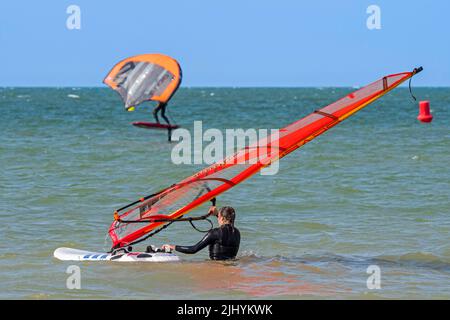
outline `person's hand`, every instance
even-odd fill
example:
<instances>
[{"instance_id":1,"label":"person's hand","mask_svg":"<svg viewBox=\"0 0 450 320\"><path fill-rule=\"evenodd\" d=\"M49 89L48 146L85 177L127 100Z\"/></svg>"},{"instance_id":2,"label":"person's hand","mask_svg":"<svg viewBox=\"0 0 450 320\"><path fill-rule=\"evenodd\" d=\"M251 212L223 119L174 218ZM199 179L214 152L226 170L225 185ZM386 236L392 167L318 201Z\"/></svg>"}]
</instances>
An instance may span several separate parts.
<instances>
[{"instance_id":1,"label":"person's hand","mask_svg":"<svg viewBox=\"0 0 450 320\"><path fill-rule=\"evenodd\" d=\"M208 211L208 214L212 215L217 216L217 208L215 206L211 206Z\"/></svg>"},{"instance_id":2,"label":"person's hand","mask_svg":"<svg viewBox=\"0 0 450 320\"><path fill-rule=\"evenodd\" d=\"M175 248L175 246L174 245L166 244L165 244L161 247L164 251L169 252L170 252L174 250Z\"/></svg>"}]
</instances>

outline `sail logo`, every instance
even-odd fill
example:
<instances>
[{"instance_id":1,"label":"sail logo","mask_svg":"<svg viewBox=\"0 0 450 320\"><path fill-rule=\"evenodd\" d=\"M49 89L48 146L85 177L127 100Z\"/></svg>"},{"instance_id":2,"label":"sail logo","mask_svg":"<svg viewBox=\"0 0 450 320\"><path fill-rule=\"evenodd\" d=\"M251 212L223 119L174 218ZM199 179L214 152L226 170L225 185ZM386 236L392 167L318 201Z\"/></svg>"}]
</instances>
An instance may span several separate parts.
<instances>
[{"instance_id":1,"label":"sail logo","mask_svg":"<svg viewBox=\"0 0 450 320\"><path fill-rule=\"evenodd\" d=\"M279 146L279 140L280 134L278 129L228 129L222 130L214 128L203 130L203 125L202 121L195 121L194 126L193 135L189 130L181 128L176 130L172 133L172 141L178 142L173 148L171 154L172 162L177 165L186 164L203 164L210 165L214 164L218 167L238 165L251 166L260 170L261 175L273 175L279 172L279 159L282 151Z\"/></svg>"}]
</instances>

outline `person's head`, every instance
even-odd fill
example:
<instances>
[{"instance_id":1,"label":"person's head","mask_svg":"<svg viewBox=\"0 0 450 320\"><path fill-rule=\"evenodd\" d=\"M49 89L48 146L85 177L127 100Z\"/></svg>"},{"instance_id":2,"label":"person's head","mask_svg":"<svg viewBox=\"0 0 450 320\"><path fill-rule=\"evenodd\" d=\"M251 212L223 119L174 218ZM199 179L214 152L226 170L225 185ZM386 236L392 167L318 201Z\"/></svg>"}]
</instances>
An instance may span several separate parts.
<instances>
[{"instance_id":1,"label":"person's head","mask_svg":"<svg viewBox=\"0 0 450 320\"><path fill-rule=\"evenodd\" d=\"M219 225L229 224L234 225L235 217L235 211L232 207L226 206L220 209L218 213L218 219Z\"/></svg>"}]
</instances>

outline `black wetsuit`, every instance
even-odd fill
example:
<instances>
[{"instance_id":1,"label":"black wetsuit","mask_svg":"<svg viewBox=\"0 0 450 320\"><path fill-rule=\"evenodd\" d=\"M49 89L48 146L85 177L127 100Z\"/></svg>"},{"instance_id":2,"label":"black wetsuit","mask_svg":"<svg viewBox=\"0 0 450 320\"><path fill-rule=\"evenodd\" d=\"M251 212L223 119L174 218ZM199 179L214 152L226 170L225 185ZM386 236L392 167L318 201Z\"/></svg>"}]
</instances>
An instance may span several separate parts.
<instances>
[{"instance_id":1,"label":"black wetsuit","mask_svg":"<svg viewBox=\"0 0 450 320\"><path fill-rule=\"evenodd\" d=\"M167 103L159 102L159 103L155 109L154 108L153 114L155 119L157 123L160 123L158 116L158 112L161 111L161 115L168 125L171 125L169 120L166 116L165 114L167 105Z\"/></svg>"},{"instance_id":2,"label":"black wetsuit","mask_svg":"<svg viewBox=\"0 0 450 320\"><path fill-rule=\"evenodd\" d=\"M192 246L175 246L176 251L189 254L193 254L201 250L207 246L209 246L209 255L212 260L223 260L235 258L238 252L240 243L240 233L238 229L229 224L225 224L220 227L211 230L196 244Z\"/></svg>"},{"instance_id":3,"label":"black wetsuit","mask_svg":"<svg viewBox=\"0 0 450 320\"><path fill-rule=\"evenodd\" d=\"M158 112L161 111L161 115L166 122L169 127L168 130L168 140L170 143L171 139L171 134L172 130L170 127L171 124L169 120L166 116L165 114L167 105L167 103L159 102L159 103L153 112L153 115L155 119L158 124L160 123L158 116Z\"/></svg>"}]
</instances>

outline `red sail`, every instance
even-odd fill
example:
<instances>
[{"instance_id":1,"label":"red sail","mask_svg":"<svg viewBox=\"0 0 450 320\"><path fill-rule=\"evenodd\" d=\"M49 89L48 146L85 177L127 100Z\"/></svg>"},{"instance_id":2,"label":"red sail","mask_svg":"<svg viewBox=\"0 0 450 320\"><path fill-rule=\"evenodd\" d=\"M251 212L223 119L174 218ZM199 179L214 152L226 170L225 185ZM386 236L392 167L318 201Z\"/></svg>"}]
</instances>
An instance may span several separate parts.
<instances>
[{"instance_id":1,"label":"red sail","mask_svg":"<svg viewBox=\"0 0 450 320\"><path fill-rule=\"evenodd\" d=\"M248 148L242 149L232 156L219 163L210 166L172 186L165 189L155 195L146 197L119 210L116 215L117 219L112 223L109 232L115 248L124 246L144 236L166 222L152 222L148 220L153 217L162 215L175 219L233 187L262 169L310 141L366 106L421 71L420 67L414 71L390 75L366 86L321 109L279 130L279 135L266 137ZM148 221L148 223L124 223L119 220L138 221Z\"/></svg>"}]
</instances>

